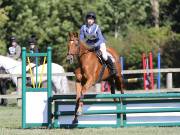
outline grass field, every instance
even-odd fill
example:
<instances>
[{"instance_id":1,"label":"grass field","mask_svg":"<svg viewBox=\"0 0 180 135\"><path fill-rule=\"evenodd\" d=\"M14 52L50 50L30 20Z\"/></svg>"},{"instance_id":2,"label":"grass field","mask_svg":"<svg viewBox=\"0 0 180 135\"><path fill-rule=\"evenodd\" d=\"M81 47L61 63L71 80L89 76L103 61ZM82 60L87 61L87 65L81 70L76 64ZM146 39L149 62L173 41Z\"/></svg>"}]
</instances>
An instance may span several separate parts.
<instances>
[{"instance_id":1,"label":"grass field","mask_svg":"<svg viewBox=\"0 0 180 135\"><path fill-rule=\"evenodd\" d=\"M106 135L104 134L113 135L179 135L180 133L180 127L143 127L123 128L100 128L92 129L94 128L76 129L21 129L21 108L10 106L6 107L0 106L0 135L72 135L70 134L79 135Z\"/></svg>"}]
</instances>

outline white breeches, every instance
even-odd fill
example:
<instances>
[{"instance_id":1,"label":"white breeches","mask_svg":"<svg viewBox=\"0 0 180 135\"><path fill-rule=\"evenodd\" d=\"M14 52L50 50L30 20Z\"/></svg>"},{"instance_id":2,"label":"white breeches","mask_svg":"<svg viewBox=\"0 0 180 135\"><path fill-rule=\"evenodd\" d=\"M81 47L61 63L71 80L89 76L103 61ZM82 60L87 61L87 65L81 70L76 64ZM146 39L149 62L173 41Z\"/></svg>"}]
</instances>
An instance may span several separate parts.
<instances>
[{"instance_id":1,"label":"white breeches","mask_svg":"<svg viewBox=\"0 0 180 135\"><path fill-rule=\"evenodd\" d=\"M109 58L108 57L105 43L101 43L100 46L100 51L102 52L102 56L105 61Z\"/></svg>"}]
</instances>

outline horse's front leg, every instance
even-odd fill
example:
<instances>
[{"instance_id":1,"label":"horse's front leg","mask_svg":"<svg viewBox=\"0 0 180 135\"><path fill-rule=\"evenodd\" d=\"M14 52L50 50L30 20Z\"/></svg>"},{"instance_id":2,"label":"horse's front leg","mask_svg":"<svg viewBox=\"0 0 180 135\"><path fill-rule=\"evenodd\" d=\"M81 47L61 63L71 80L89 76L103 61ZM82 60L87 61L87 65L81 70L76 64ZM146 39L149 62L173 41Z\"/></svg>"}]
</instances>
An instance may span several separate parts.
<instances>
[{"instance_id":1,"label":"horse's front leg","mask_svg":"<svg viewBox=\"0 0 180 135\"><path fill-rule=\"evenodd\" d=\"M88 79L86 83L84 83L86 84L82 86L81 84L76 83L76 86L79 86L76 88L78 88L76 101L75 114L75 119L73 120L76 120L77 123L77 117L80 115L82 115L83 111L82 107L83 109L83 102L84 101L80 100L84 98L84 95L89 88L93 85L93 80L92 79ZM81 86L81 91L80 89Z\"/></svg>"},{"instance_id":2,"label":"horse's front leg","mask_svg":"<svg viewBox=\"0 0 180 135\"><path fill-rule=\"evenodd\" d=\"M85 85L82 86L81 97L82 100L84 98L84 94L88 91L86 90L89 90L95 82L95 80L92 76L88 78L85 84Z\"/></svg>"},{"instance_id":3,"label":"horse's front leg","mask_svg":"<svg viewBox=\"0 0 180 135\"><path fill-rule=\"evenodd\" d=\"M74 119L72 123L75 124L73 123L78 123L78 119L77 118L79 114L80 109L78 108L81 106L80 103L80 99L82 87L81 82L82 76L80 68L78 68L78 70L77 68L75 72L76 78L76 101L74 115Z\"/></svg>"},{"instance_id":4,"label":"horse's front leg","mask_svg":"<svg viewBox=\"0 0 180 135\"><path fill-rule=\"evenodd\" d=\"M77 117L77 116L82 114L82 110L83 102L81 101L80 100L82 88L82 84L80 82L76 82L76 91L77 89L76 93L77 93L76 97L76 101L75 114L76 112L75 116Z\"/></svg>"},{"instance_id":5,"label":"horse's front leg","mask_svg":"<svg viewBox=\"0 0 180 135\"><path fill-rule=\"evenodd\" d=\"M82 86L80 82L76 82L76 101L74 115L74 119L72 123L78 123L78 114L79 116L81 111L82 113L81 108L80 99Z\"/></svg>"}]
</instances>

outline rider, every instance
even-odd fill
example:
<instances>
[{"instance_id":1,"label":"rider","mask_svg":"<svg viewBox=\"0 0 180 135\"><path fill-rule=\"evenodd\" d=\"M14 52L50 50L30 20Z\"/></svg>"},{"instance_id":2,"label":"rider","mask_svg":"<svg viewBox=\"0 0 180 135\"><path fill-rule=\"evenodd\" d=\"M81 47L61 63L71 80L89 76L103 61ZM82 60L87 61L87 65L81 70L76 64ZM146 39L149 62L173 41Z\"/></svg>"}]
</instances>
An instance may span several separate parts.
<instances>
[{"instance_id":1,"label":"rider","mask_svg":"<svg viewBox=\"0 0 180 135\"><path fill-rule=\"evenodd\" d=\"M110 70L110 74L113 75L117 74L116 73L115 65L114 64L110 57L108 57L105 43L105 40L101 32L101 28L100 30L99 25L96 24L96 16L94 12L89 12L86 16L86 24L83 25L80 30L80 41L84 41L92 48L94 48L91 50L96 50L94 51L100 50L102 54L102 58L103 58L106 64Z\"/></svg>"},{"instance_id":2,"label":"rider","mask_svg":"<svg viewBox=\"0 0 180 135\"><path fill-rule=\"evenodd\" d=\"M36 39L32 37L31 37L28 42L30 46L29 50L31 54L32 53L38 53L39 51L36 45ZM31 57L30 60L32 62L35 64L36 64L36 58L35 57Z\"/></svg>"},{"instance_id":3,"label":"rider","mask_svg":"<svg viewBox=\"0 0 180 135\"><path fill-rule=\"evenodd\" d=\"M16 40L16 37L15 36L11 36L10 41L10 45L11 45L8 49L8 51L7 56L12 58L16 60L19 60L21 57L21 48L18 44Z\"/></svg>"},{"instance_id":4,"label":"rider","mask_svg":"<svg viewBox=\"0 0 180 135\"><path fill-rule=\"evenodd\" d=\"M36 45L36 38L31 36L28 40L28 43L30 47L29 48L29 52L32 53L38 53L39 51ZM30 68L32 69L36 67L36 65L37 61L38 63L37 57L30 57L30 63L34 63L35 65ZM27 83L27 85L31 86L32 82L31 84L31 79L29 76L26 81Z\"/></svg>"}]
</instances>

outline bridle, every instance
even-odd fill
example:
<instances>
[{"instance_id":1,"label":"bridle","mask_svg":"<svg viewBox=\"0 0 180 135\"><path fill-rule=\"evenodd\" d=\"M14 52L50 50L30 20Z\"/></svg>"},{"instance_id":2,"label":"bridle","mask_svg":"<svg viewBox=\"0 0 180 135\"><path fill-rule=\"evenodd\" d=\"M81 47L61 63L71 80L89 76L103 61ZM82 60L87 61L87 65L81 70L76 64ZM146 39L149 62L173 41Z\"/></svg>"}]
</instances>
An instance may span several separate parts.
<instances>
[{"instance_id":1,"label":"bridle","mask_svg":"<svg viewBox=\"0 0 180 135\"><path fill-rule=\"evenodd\" d=\"M77 44L73 43L74 44L79 48L77 48L78 50L76 53L72 54L67 53L69 54L67 55L72 55L72 56L76 55L79 56L80 52L80 47L79 40ZM69 42L76 42L73 40L69 40Z\"/></svg>"},{"instance_id":2,"label":"bridle","mask_svg":"<svg viewBox=\"0 0 180 135\"><path fill-rule=\"evenodd\" d=\"M77 46L77 52L72 54L73 53L69 53L68 51L67 57L66 57L68 61L69 59L70 64L74 63L73 62L74 56L77 56L78 60L79 59L84 55L92 51L88 50L84 51L86 52L80 53L81 49L80 41L78 39L76 44L75 41L76 43L75 39L71 39L73 40L69 40L69 42L74 42L70 44L73 44Z\"/></svg>"},{"instance_id":3,"label":"bridle","mask_svg":"<svg viewBox=\"0 0 180 135\"><path fill-rule=\"evenodd\" d=\"M88 50L81 54L80 53L80 41L78 40L77 44L73 43L78 47L77 50L78 48L77 53L71 54L67 54L69 55L73 56L72 57L76 55L76 57L77 55L79 59L80 58L85 54L89 53L91 51ZM76 42L73 40L69 40L69 42Z\"/></svg>"}]
</instances>

